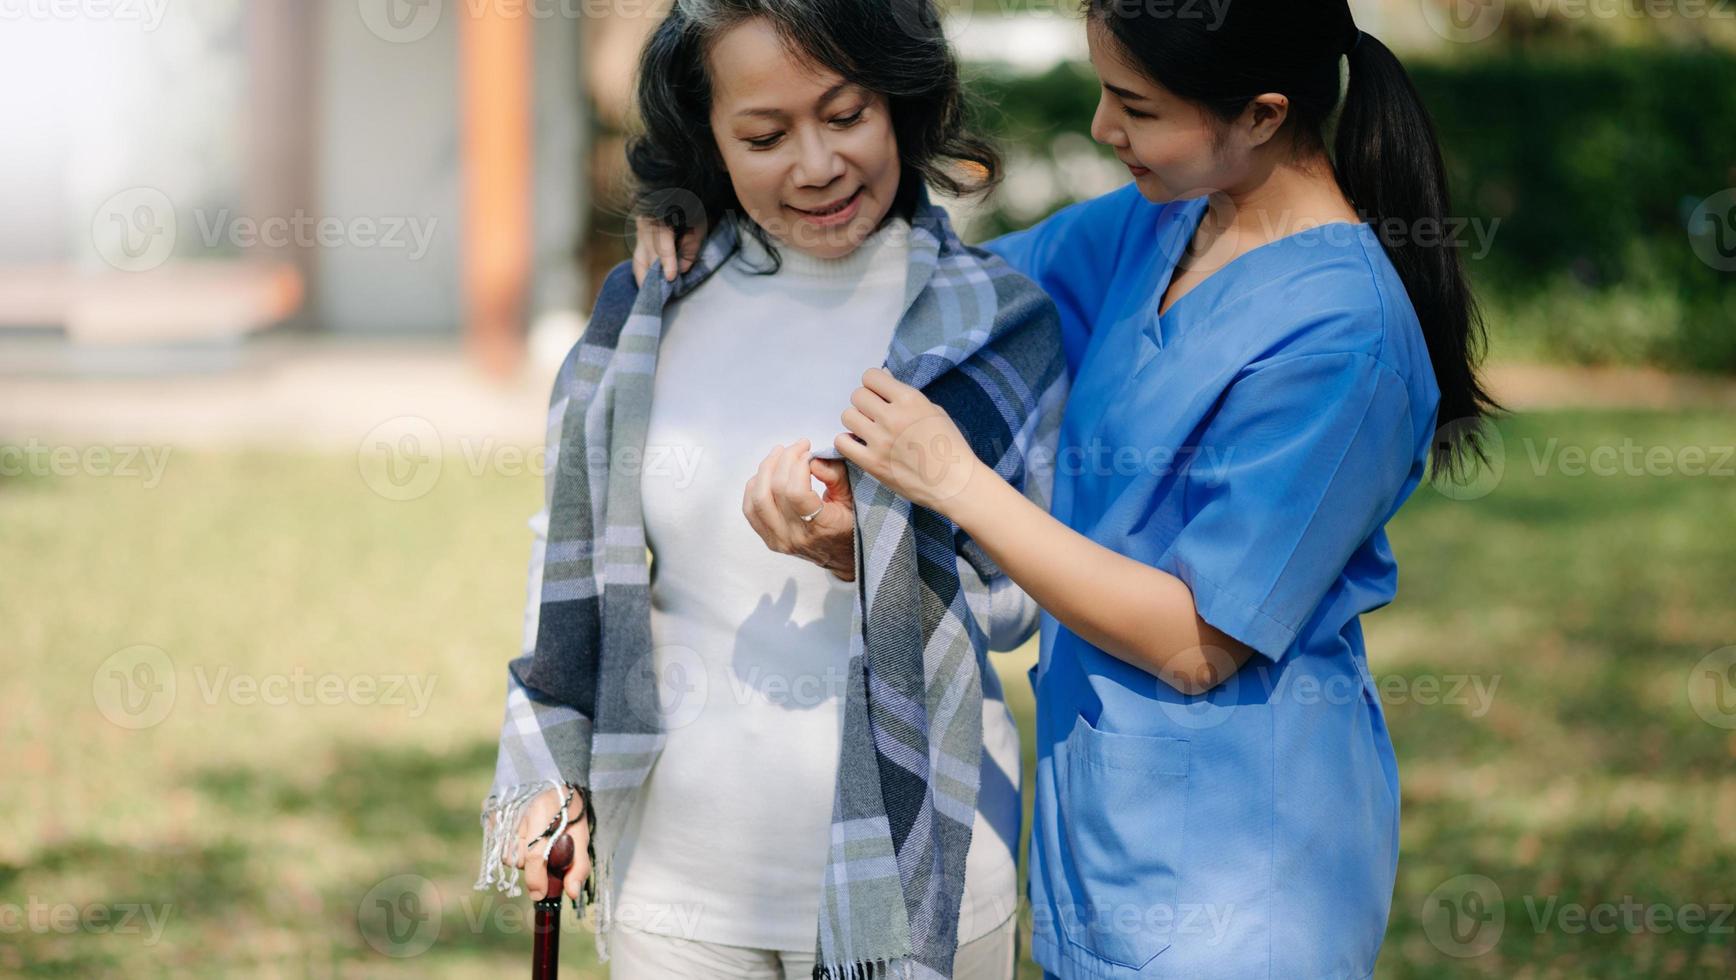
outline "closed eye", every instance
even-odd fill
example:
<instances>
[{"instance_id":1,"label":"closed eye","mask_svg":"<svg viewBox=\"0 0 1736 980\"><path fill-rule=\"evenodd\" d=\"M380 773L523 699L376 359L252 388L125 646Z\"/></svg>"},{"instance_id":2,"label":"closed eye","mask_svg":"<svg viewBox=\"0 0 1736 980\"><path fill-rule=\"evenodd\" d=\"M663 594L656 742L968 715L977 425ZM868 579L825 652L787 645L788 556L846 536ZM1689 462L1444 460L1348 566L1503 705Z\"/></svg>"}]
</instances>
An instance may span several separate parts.
<instances>
[{"instance_id":1,"label":"closed eye","mask_svg":"<svg viewBox=\"0 0 1736 980\"><path fill-rule=\"evenodd\" d=\"M866 107L862 107L847 115L836 117L831 120L832 123L840 128L847 128L861 121L863 115Z\"/></svg>"},{"instance_id":2,"label":"closed eye","mask_svg":"<svg viewBox=\"0 0 1736 980\"><path fill-rule=\"evenodd\" d=\"M782 131L757 137L744 137L743 140L752 148L758 150L770 149L778 143L783 137Z\"/></svg>"}]
</instances>

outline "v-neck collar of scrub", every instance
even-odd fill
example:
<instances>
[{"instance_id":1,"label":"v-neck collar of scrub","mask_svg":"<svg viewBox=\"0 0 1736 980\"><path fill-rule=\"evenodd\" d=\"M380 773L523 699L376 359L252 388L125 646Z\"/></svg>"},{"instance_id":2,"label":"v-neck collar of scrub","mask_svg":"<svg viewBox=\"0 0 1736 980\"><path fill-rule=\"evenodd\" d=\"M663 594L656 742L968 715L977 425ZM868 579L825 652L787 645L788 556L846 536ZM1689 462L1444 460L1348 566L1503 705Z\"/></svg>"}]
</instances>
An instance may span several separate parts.
<instances>
[{"instance_id":1,"label":"v-neck collar of scrub","mask_svg":"<svg viewBox=\"0 0 1736 980\"><path fill-rule=\"evenodd\" d=\"M1282 246L1293 245L1306 238L1319 236L1341 226L1354 229L1359 240L1373 232L1368 223L1330 222L1304 229L1269 241L1237 256L1213 272L1160 313L1164 297L1172 285L1180 259L1190 245L1207 211L1209 198L1198 198L1188 203L1166 229L1160 253L1167 262L1160 284L1147 310L1148 334L1161 346L1178 335L1189 320L1185 312L1210 297L1220 296L1230 285L1232 271L1283 251ZM1218 304L1212 303L1205 308L1213 308Z\"/></svg>"}]
</instances>

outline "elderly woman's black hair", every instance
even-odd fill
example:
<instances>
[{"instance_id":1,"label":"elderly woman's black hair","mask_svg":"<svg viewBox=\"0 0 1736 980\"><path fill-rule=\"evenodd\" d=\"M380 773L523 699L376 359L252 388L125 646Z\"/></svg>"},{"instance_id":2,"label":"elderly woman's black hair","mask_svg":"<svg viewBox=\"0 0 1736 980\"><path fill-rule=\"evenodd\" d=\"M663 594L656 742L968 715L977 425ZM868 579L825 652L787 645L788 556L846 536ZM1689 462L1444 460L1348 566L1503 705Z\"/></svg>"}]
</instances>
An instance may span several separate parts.
<instances>
[{"instance_id":1,"label":"elderly woman's black hair","mask_svg":"<svg viewBox=\"0 0 1736 980\"><path fill-rule=\"evenodd\" d=\"M648 41L640 63L637 106L644 130L628 143L628 162L635 182L633 210L678 229L710 226L740 207L710 127L711 93L707 56L712 41L734 26L757 16L771 24L794 52L888 99L902 166L900 188L891 213L908 219L913 213L922 182L955 197L986 191L1000 180L1000 161L993 145L970 130L957 62L941 29L932 0L679 0ZM770 248L764 229L750 228Z\"/></svg>"},{"instance_id":2,"label":"elderly woman's black hair","mask_svg":"<svg viewBox=\"0 0 1736 980\"><path fill-rule=\"evenodd\" d=\"M1442 226L1451 207L1444 162L1430 117L1398 58L1379 40L1358 30L1346 0L1234 0L1219 18L1181 16L1177 10L1124 0L1083 0L1093 30L1107 29L1138 69L1177 96L1201 105L1225 121L1236 119L1254 97L1273 92L1290 98L1289 133L1299 154L1330 151L1340 189L1380 237L1421 322L1441 396L1433 461L1436 474L1456 473L1483 450L1479 436L1484 419L1498 407L1476 376L1484 337L1481 319L1457 248L1419 243L1418 228ZM1325 145L1327 125L1340 99L1340 61L1348 56L1349 85L1331 147Z\"/></svg>"}]
</instances>

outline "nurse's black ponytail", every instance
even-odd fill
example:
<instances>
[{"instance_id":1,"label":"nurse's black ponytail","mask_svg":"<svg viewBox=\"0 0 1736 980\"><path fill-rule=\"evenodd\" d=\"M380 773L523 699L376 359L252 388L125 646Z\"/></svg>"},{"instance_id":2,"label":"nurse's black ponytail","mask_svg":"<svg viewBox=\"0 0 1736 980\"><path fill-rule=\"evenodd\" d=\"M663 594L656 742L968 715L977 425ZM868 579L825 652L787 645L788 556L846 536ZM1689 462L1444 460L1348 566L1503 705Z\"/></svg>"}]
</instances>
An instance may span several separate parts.
<instances>
[{"instance_id":1,"label":"nurse's black ponytail","mask_svg":"<svg viewBox=\"0 0 1736 980\"><path fill-rule=\"evenodd\" d=\"M1177 96L1199 103L1225 121L1235 119L1257 95L1276 92L1290 98L1289 132L1300 154L1324 152L1329 121L1340 104L1341 60L1349 56L1348 89L1340 109L1332 147L1338 183L1354 207L1372 225L1401 278L1421 324L1441 395L1432 463L1437 474L1455 474L1484 452L1481 427L1497 406L1477 377L1484 341L1483 326L1457 243L1445 235L1451 208L1443 159L1429 114L1397 57L1377 39L1358 31L1346 0L1239 0L1219 6L1145 0L1083 0L1094 29L1106 29L1146 74Z\"/></svg>"},{"instance_id":2,"label":"nurse's black ponytail","mask_svg":"<svg viewBox=\"0 0 1736 980\"><path fill-rule=\"evenodd\" d=\"M1483 324L1464 266L1462 255L1444 236L1420 234L1423 228L1447 229L1451 206L1445 166L1432 121L1400 60L1378 39L1358 31L1349 51L1349 85L1334 143L1338 184L1355 207L1374 226L1404 284L1421 323L1440 391L1439 424L1432 462L1437 474L1460 472L1471 456L1483 458L1482 421L1497 407L1476 374L1484 342ZM1381 232L1389 222L1404 230L1396 235Z\"/></svg>"}]
</instances>

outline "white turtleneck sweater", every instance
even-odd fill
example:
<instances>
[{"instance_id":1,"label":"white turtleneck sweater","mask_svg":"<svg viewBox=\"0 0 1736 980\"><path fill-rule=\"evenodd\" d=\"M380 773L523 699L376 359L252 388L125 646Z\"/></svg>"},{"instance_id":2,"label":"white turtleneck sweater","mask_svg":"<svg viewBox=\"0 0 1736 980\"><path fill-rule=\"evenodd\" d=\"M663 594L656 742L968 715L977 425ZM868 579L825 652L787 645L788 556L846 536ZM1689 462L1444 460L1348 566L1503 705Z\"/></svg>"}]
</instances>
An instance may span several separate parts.
<instances>
[{"instance_id":1,"label":"white turtleneck sweater","mask_svg":"<svg viewBox=\"0 0 1736 980\"><path fill-rule=\"evenodd\" d=\"M883 364L904 303L910 226L895 218L843 260L820 260L783 246L781 270L765 276L765 249L744 231L742 253L667 310L652 399L642 486L645 529L653 556L651 633L669 737L615 853L615 921L640 930L698 941L771 950L811 952L814 947L841 740L843 683L854 587L803 560L770 552L742 515L743 490L770 449L808 438L816 451L829 449L863 371ZM979 812L967 869L960 942L986 935L1014 912L1016 881L1013 855ZM984 700L985 743L989 756L1016 781L1019 765L1016 731L1001 700ZM995 815L1000 826L1017 819L1016 812Z\"/></svg>"}]
</instances>

